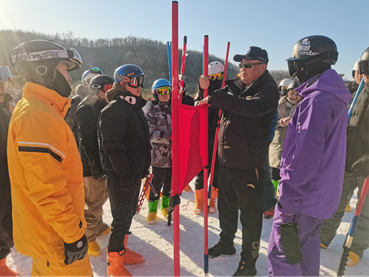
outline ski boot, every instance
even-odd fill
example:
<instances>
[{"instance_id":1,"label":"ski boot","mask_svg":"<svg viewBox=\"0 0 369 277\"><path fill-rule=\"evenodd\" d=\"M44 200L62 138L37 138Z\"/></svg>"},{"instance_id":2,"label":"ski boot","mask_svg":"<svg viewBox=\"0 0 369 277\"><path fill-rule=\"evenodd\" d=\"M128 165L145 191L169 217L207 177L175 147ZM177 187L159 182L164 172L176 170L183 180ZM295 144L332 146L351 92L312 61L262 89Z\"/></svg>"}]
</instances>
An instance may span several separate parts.
<instances>
[{"instance_id":1,"label":"ski boot","mask_svg":"<svg viewBox=\"0 0 369 277\"><path fill-rule=\"evenodd\" d=\"M217 210L216 205L217 200L218 196L218 189L213 187L212 188L210 199L209 212L209 213L214 214L216 211Z\"/></svg>"},{"instance_id":2,"label":"ski boot","mask_svg":"<svg viewBox=\"0 0 369 277\"><path fill-rule=\"evenodd\" d=\"M199 190L195 190L195 201L193 209L194 214L196 215L200 215L203 210L204 201L203 198L203 189Z\"/></svg>"},{"instance_id":3,"label":"ski boot","mask_svg":"<svg viewBox=\"0 0 369 277\"><path fill-rule=\"evenodd\" d=\"M101 255L102 254L101 249L97 242L96 241L96 240L87 244L89 244L88 250L88 254L96 257Z\"/></svg>"},{"instance_id":4,"label":"ski boot","mask_svg":"<svg viewBox=\"0 0 369 277\"><path fill-rule=\"evenodd\" d=\"M124 242L124 247L126 251L124 262L125 265L129 265L142 263L145 261L142 255L139 254L131 250L127 247L128 237L129 239L129 235L128 233L125 237Z\"/></svg>"},{"instance_id":5,"label":"ski boot","mask_svg":"<svg viewBox=\"0 0 369 277\"><path fill-rule=\"evenodd\" d=\"M167 218L168 220L168 209L170 201L170 197L168 197L164 195L162 195L161 202L161 211L162 213L166 220Z\"/></svg>"},{"instance_id":6,"label":"ski boot","mask_svg":"<svg viewBox=\"0 0 369 277\"><path fill-rule=\"evenodd\" d=\"M149 225L154 225L156 223L157 213L158 200L149 200L149 205L148 203L149 209L149 211L147 217L147 221Z\"/></svg>"},{"instance_id":7,"label":"ski boot","mask_svg":"<svg viewBox=\"0 0 369 277\"><path fill-rule=\"evenodd\" d=\"M18 276L19 274L11 269L6 265L6 257L0 260L0 276Z\"/></svg>"}]
</instances>

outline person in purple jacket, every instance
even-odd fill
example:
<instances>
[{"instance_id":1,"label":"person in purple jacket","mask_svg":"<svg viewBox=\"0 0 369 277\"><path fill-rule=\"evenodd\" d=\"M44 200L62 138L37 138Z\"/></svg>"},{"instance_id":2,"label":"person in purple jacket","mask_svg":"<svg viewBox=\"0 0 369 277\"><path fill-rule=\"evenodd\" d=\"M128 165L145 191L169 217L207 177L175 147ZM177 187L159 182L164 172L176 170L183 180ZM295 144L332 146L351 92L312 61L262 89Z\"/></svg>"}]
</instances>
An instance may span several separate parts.
<instances>
[{"instance_id":1,"label":"person in purple jacket","mask_svg":"<svg viewBox=\"0 0 369 277\"><path fill-rule=\"evenodd\" d=\"M331 218L336 212L340 199L344 174L346 149L346 130L348 119L348 105L352 96L340 76L330 66L336 63L338 55L336 44L330 38L323 36L308 36L298 41L293 48L292 57L287 60L291 77L296 77L302 85L295 90L304 98L297 107L288 128L281 159L281 177L279 185L280 198L275 210L275 215L268 248L268 267L270 276L318 276L320 265L320 229L324 219Z\"/></svg>"}]
</instances>

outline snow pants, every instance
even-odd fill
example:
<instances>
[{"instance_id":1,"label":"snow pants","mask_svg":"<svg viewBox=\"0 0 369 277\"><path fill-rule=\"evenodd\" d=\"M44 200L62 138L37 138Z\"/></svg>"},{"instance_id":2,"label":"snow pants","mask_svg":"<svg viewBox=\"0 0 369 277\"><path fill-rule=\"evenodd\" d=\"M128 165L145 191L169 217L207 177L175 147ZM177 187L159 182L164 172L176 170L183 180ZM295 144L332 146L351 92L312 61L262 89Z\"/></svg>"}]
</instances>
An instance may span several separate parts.
<instances>
[{"instance_id":1,"label":"snow pants","mask_svg":"<svg viewBox=\"0 0 369 277\"><path fill-rule=\"evenodd\" d=\"M0 260L4 259L10 252L10 250L14 245L12 231L12 211L10 191L9 189L7 194L7 191L3 188L2 187L3 191L1 192L0 203ZM6 193L3 192L5 191Z\"/></svg>"},{"instance_id":2,"label":"snow pants","mask_svg":"<svg viewBox=\"0 0 369 277\"><path fill-rule=\"evenodd\" d=\"M354 174L345 172L343 188L340 201L339 206L336 213L333 218L324 220L321 231L320 238L321 242L325 245L328 246L331 242L335 236L338 228L342 221L342 218L345 212L345 207L349 203L354 191L357 187L359 188L357 196L359 200L365 179L358 177ZM365 250L369 248L369 195L367 195L363 206L358 225L351 248L361 259Z\"/></svg>"},{"instance_id":3,"label":"snow pants","mask_svg":"<svg viewBox=\"0 0 369 277\"><path fill-rule=\"evenodd\" d=\"M85 199L85 210L84 212L87 223L87 227L85 232L88 242L92 242L95 241L97 236L107 230L109 226L103 222L102 218L103 212L103 204L107 201L108 197L108 193L107 188L106 179L100 180L96 180L91 177L84 177Z\"/></svg>"},{"instance_id":4,"label":"snow pants","mask_svg":"<svg viewBox=\"0 0 369 277\"><path fill-rule=\"evenodd\" d=\"M112 231L109 240L108 246L109 252L117 252L123 250L124 246L124 241L125 235L129 233L133 217L136 213L142 178L141 174L132 174L127 177L122 177L115 173L108 173L107 177L107 181L109 197L113 219L112 226Z\"/></svg>"},{"instance_id":5,"label":"snow pants","mask_svg":"<svg viewBox=\"0 0 369 277\"><path fill-rule=\"evenodd\" d=\"M292 222L294 215L287 215L281 212L277 204L275 212L268 248L268 266L269 276L319 276L320 262L320 241L319 239L320 229L324 219L317 218L298 213L296 216L295 220L299 225L298 234L301 247L302 257L302 261L299 263L293 264L287 261L281 244L280 225L287 223Z\"/></svg>"},{"instance_id":6,"label":"snow pants","mask_svg":"<svg viewBox=\"0 0 369 277\"><path fill-rule=\"evenodd\" d=\"M88 253L82 260L76 261L69 265L65 265L64 260L64 255L58 259L54 259L49 256L47 261L43 256L42 258L38 257L32 257L33 262L32 267L32 276L93 276L93 272L91 266Z\"/></svg>"},{"instance_id":7,"label":"snow pants","mask_svg":"<svg viewBox=\"0 0 369 277\"><path fill-rule=\"evenodd\" d=\"M152 185L158 195L156 197L154 194L152 189L150 189L150 193L149 200L150 200L154 201L159 199L160 197L160 192L163 188L162 196L163 195L167 197L170 197L171 186L172 176L172 168L166 168L152 167L154 176L152 180Z\"/></svg>"},{"instance_id":8,"label":"snow pants","mask_svg":"<svg viewBox=\"0 0 369 277\"><path fill-rule=\"evenodd\" d=\"M262 209L263 205L264 189L264 169L259 169L249 170L232 168L219 164L219 189L218 196L219 218L221 232L220 234L221 240L227 243L233 243L238 227L238 210L240 210L240 219L242 226L242 247L241 260L245 262L247 266L254 266L259 255L259 249L262 225L263 215Z\"/></svg>"},{"instance_id":9,"label":"snow pants","mask_svg":"<svg viewBox=\"0 0 369 277\"><path fill-rule=\"evenodd\" d=\"M269 158L268 156L267 163L267 164L265 168L265 175L264 194L264 199L263 212L264 212L275 206L277 202L275 190L274 186L271 180L272 180L271 170L269 162Z\"/></svg>"},{"instance_id":10,"label":"snow pants","mask_svg":"<svg viewBox=\"0 0 369 277\"><path fill-rule=\"evenodd\" d=\"M195 183L195 188L196 190L200 190L204 188L203 186L204 184L204 174L203 170L196 176ZM220 187L219 186L218 184L219 174L219 163L218 159L215 159L214 174L213 183L212 185L216 188ZM208 149L208 158L209 168L208 173L210 177L211 171L212 155L214 146L209 144Z\"/></svg>"}]
</instances>

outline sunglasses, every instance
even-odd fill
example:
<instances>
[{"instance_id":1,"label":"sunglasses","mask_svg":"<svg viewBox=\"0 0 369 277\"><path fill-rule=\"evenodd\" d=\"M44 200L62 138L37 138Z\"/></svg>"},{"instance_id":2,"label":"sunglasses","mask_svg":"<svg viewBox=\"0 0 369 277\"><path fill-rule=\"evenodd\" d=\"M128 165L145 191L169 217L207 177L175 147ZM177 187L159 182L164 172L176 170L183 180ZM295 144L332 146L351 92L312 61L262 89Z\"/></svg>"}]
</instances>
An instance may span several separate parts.
<instances>
[{"instance_id":1,"label":"sunglasses","mask_svg":"<svg viewBox=\"0 0 369 277\"><path fill-rule=\"evenodd\" d=\"M223 77L223 72L219 72L221 73L212 74L211 73L210 78L212 81L217 80L221 80Z\"/></svg>"},{"instance_id":2,"label":"sunglasses","mask_svg":"<svg viewBox=\"0 0 369 277\"><path fill-rule=\"evenodd\" d=\"M156 93L160 95L169 95L171 92L171 87L167 86L163 87L160 87L156 89Z\"/></svg>"},{"instance_id":3,"label":"sunglasses","mask_svg":"<svg viewBox=\"0 0 369 277\"><path fill-rule=\"evenodd\" d=\"M245 68L251 68L257 65L265 64L263 63L240 63L239 66L240 69Z\"/></svg>"},{"instance_id":4,"label":"sunglasses","mask_svg":"<svg viewBox=\"0 0 369 277\"><path fill-rule=\"evenodd\" d=\"M128 85L129 86L133 88L144 87L144 81L145 77L143 74L142 76L134 77L130 78L130 82L129 80Z\"/></svg>"}]
</instances>

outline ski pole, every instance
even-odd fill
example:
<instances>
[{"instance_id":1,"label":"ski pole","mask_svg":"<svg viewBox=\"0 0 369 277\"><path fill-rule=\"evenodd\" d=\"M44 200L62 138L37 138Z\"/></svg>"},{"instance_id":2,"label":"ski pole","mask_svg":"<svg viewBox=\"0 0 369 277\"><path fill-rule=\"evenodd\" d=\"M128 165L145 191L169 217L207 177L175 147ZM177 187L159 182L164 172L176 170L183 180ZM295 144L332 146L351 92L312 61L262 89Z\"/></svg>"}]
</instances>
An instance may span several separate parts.
<instances>
[{"instance_id":1,"label":"ski pole","mask_svg":"<svg viewBox=\"0 0 369 277\"><path fill-rule=\"evenodd\" d=\"M359 201L358 201L354 217L353 217L347 237L345 243L343 247L344 248L340 263L338 271L337 276L344 276L344 273L346 266L353 241L356 230L359 222L360 216L362 209L367 193L369 189L369 178L368 176L365 180Z\"/></svg>"},{"instance_id":2,"label":"ski pole","mask_svg":"<svg viewBox=\"0 0 369 277\"><path fill-rule=\"evenodd\" d=\"M218 140L218 136L220 125L219 119L217 122L218 122L217 126L216 131L214 142L214 146L212 155L212 159L210 177L209 190L208 197L209 201L208 205L210 206L210 200L212 187L214 175L215 162L216 158L217 146ZM225 86L225 81L227 72L228 60L230 46L230 42L227 43L227 48L225 62L225 67L223 75L222 88L226 87ZM222 112L221 108L220 110L219 108L218 117L220 119Z\"/></svg>"},{"instance_id":3,"label":"ski pole","mask_svg":"<svg viewBox=\"0 0 369 277\"><path fill-rule=\"evenodd\" d=\"M353 109L355 105L359 95L360 95L362 89L363 89L365 83L364 81L364 77L361 81L359 86L357 90L353 100L350 106L348 114L348 122L349 122L352 115Z\"/></svg>"},{"instance_id":4,"label":"ski pole","mask_svg":"<svg viewBox=\"0 0 369 277\"><path fill-rule=\"evenodd\" d=\"M171 53L171 42L168 41L167 44L167 52L168 60L169 74L169 78L171 84L172 82L172 66L171 62L172 64Z\"/></svg>"},{"instance_id":5,"label":"ski pole","mask_svg":"<svg viewBox=\"0 0 369 277\"><path fill-rule=\"evenodd\" d=\"M187 36L184 36L183 45L182 56L181 73L182 77L180 83L181 91L179 92L180 94L180 104L182 101L183 94L184 88L184 74L185 70L186 52L187 40Z\"/></svg>"}]
</instances>

